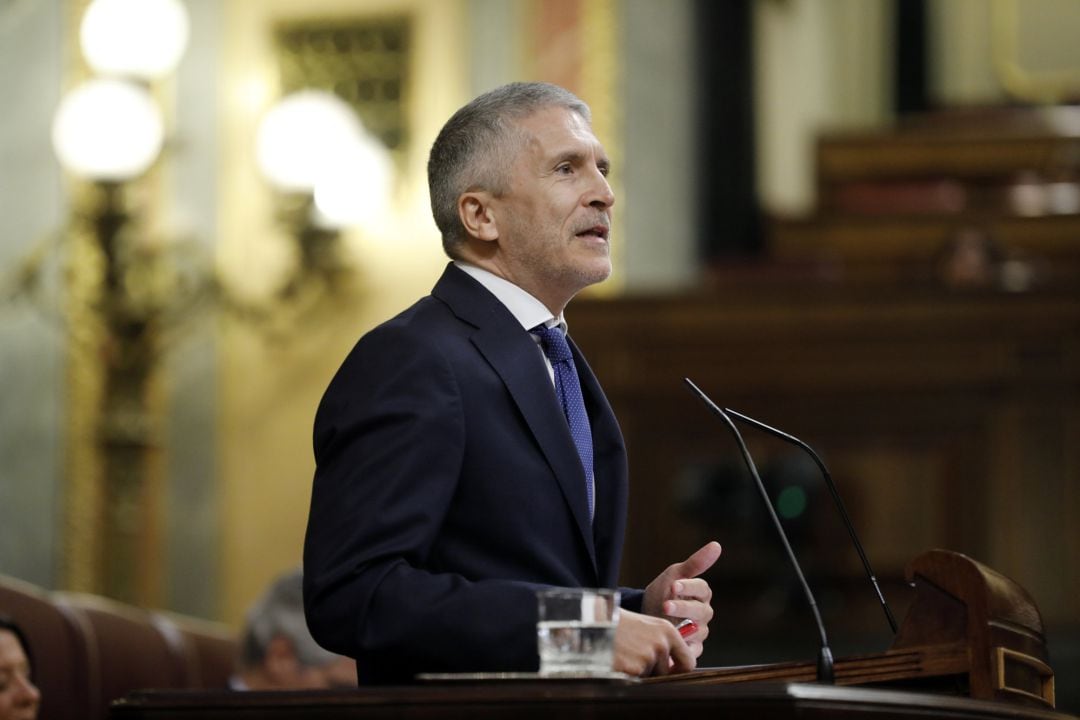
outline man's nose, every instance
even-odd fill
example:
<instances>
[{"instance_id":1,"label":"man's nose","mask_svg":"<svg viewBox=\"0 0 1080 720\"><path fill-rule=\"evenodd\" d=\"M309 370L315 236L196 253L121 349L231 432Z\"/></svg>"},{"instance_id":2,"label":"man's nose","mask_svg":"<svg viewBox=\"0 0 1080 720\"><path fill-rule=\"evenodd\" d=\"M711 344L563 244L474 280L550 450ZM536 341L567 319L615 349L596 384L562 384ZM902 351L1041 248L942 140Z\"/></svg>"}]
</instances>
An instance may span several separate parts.
<instances>
[{"instance_id":1,"label":"man's nose","mask_svg":"<svg viewBox=\"0 0 1080 720\"><path fill-rule=\"evenodd\" d=\"M615 196L606 175L597 168L593 170L592 186L589 191L587 204L600 209L606 209L612 206L615 201Z\"/></svg>"}]
</instances>

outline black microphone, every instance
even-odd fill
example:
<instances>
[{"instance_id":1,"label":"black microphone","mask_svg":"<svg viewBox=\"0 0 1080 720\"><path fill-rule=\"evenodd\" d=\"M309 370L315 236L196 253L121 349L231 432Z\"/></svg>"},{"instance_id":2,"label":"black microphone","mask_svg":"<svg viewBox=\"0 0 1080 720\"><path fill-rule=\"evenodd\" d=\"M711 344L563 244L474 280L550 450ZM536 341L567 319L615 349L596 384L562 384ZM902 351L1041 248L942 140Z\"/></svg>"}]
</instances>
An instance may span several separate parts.
<instances>
[{"instance_id":1,"label":"black microphone","mask_svg":"<svg viewBox=\"0 0 1080 720\"><path fill-rule=\"evenodd\" d=\"M882 592L867 556L848 515L842 500L828 470L816 452L805 442L789 434L729 408L724 408L725 413L744 423L748 424L789 443L796 445L810 455L819 468L844 524L849 534L894 635L897 633L897 624Z\"/></svg>"},{"instance_id":2,"label":"black microphone","mask_svg":"<svg viewBox=\"0 0 1080 720\"><path fill-rule=\"evenodd\" d=\"M788 557L811 608L820 637L820 647L817 662L817 682L824 684L834 684L833 656L830 649L824 624L815 599L792 549L753 460L739 431L727 413L721 409L701 390L688 378L684 378L685 383L696 393L707 406L725 422L735 437L746 465L755 481L762 498L781 540Z\"/></svg>"}]
</instances>

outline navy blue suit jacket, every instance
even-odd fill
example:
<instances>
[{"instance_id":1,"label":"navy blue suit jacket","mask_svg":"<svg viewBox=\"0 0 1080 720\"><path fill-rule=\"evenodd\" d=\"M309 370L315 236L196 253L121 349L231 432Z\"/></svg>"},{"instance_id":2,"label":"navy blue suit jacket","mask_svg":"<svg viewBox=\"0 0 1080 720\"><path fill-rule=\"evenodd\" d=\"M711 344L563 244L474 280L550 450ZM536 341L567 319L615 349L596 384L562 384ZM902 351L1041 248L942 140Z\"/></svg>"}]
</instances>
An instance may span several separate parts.
<instances>
[{"instance_id":1,"label":"navy blue suit jacket","mask_svg":"<svg viewBox=\"0 0 1080 720\"><path fill-rule=\"evenodd\" d=\"M316 468L304 553L305 605L309 627L317 641L330 650L357 658L361 683L408 682L419 672L524 671L537 669L535 590L542 586L615 587L626 517L627 469L624 443L614 415L586 361L571 342L593 433L596 504L595 522L589 523L583 470L538 347L530 335L489 291L455 266L449 265L430 295L361 338L331 382L317 411L314 434ZM640 609L641 592L624 590L624 607Z\"/></svg>"}]
</instances>

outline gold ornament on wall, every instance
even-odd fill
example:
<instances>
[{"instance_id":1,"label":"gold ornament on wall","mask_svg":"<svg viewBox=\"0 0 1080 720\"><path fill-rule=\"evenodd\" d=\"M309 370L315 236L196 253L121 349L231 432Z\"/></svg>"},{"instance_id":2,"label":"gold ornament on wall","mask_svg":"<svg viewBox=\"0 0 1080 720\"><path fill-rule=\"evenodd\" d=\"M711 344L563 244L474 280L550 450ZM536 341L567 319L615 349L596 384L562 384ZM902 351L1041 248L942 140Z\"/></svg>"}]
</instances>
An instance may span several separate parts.
<instances>
[{"instance_id":1,"label":"gold ornament on wall","mask_svg":"<svg viewBox=\"0 0 1080 720\"><path fill-rule=\"evenodd\" d=\"M1080 21L1080 4L1069 0L994 0L991 9L993 65L999 81L1010 97L1029 102L1052 104L1073 101L1080 97L1080 51L1075 40L1075 29ZM1044 35L1056 32L1062 33L1058 43ZM1024 28L1037 28L1037 33L1026 32Z\"/></svg>"}]
</instances>

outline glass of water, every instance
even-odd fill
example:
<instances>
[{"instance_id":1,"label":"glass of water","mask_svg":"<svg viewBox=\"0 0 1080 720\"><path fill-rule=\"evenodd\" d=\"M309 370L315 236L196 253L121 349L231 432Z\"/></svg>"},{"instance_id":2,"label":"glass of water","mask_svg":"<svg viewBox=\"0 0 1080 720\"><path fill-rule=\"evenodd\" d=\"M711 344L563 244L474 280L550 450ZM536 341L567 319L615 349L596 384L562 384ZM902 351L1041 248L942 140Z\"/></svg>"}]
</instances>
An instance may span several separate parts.
<instances>
[{"instance_id":1,"label":"glass of water","mask_svg":"<svg viewBox=\"0 0 1080 720\"><path fill-rule=\"evenodd\" d=\"M541 675L553 677L609 676L613 673L615 631L619 612L619 591L611 589L550 588L538 592L538 643Z\"/></svg>"}]
</instances>

